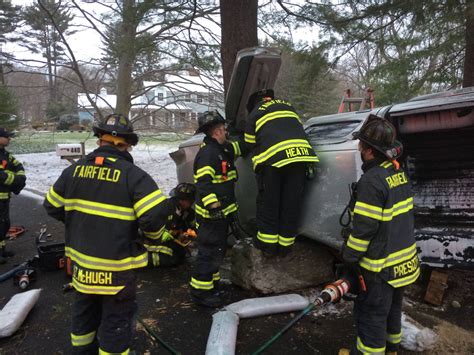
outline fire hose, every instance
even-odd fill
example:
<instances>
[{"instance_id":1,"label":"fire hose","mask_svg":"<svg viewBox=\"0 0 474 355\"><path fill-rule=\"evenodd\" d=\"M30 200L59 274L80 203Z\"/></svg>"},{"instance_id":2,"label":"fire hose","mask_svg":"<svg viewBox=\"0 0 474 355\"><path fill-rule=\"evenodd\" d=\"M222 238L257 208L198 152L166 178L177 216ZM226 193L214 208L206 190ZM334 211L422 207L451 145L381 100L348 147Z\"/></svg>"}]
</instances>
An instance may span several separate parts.
<instances>
[{"instance_id":1,"label":"fire hose","mask_svg":"<svg viewBox=\"0 0 474 355\"><path fill-rule=\"evenodd\" d=\"M301 319L316 307L329 303L336 303L345 295L350 291L351 286L351 281L345 278L342 278L328 285L322 290L320 294L313 303L311 303L304 309L284 327L264 344L251 354L256 355L260 354L264 351L279 338L289 329ZM365 284L360 275L358 280L353 280L352 283L358 282L360 287L365 291Z\"/></svg>"}]
</instances>

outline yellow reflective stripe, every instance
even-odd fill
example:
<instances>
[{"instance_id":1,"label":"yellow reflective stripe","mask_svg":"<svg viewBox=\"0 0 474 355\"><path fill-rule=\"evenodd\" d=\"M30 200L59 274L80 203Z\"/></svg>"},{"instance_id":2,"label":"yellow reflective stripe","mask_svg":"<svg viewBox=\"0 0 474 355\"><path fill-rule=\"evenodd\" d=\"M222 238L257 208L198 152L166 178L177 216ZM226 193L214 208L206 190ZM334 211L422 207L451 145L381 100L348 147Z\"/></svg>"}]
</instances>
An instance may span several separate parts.
<instances>
[{"instance_id":1,"label":"yellow reflective stripe","mask_svg":"<svg viewBox=\"0 0 474 355\"><path fill-rule=\"evenodd\" d=\"M389 166L393 166L392 165L391 161L385 161L381 163L380 166L386 168L391 167Z\"/></svg>"},{"instance_id":2,"label":"yellow reflective stripe","mask_svg":"<svg viewBox=\"0 0 474 355\"><path fill-rule=\"evenodd\" d=\"M87 214L94 215L107 218L111 218L123 220L130 221L136 220L135 213L133 209L128 207L119 206L110 204L106 204L93 201L86 200L80 199L64 199L64 206L66 211L76 211L81 212Z\"/></svg>"},{"instance_id":3,"label":"yellow reflective stripe","mask_svg":"<svg viewBox=\"0 0 474 355\"><path fill-rule=\"evenodd\" d=\"M212 290L213 288L213 281L201 281L196 279L192 277L190 283L191 287L192 287L196 289L208 290Z\"/></svg>"},{"instance_id":4,"label":"yellow reflective stripe","mask_svg":"<svg viewBox=\"0 0 474 355\"><path fill-rule=\"evenodd\" d=\"M68 256L74 261L81 266L90 269L94 270L107 271L124 271L147 266L147 261L148 253L146 252L137 256L124 258L125 259L108 259L90 256L82 253L70 247L66 247L66 256Z\"/></svg>"},{"instance_id":5,"label":"yellow reflective stripe","mask_svg":"<svg viewBox=\"0 0 474 355\"><path fill-rule=\"evenodd\" d=\"M137 218L138 218L151 209L159 204L165 200L166 200L166 198L159 188L153 192L144 197L134 204L133 208L135 212Z\"/></svg>"},{"instance_id":6,"label":"yellow reflective stripe","mask_svg":"<svg viewBox=\"0 0 474 355\"><path fill-rule=\"evenodd\" d=\"M100 348L99 349L99 355L128 355L130 353L130 349L126 349L124 352L116 353L111 353L107 352L104 350Z\"/></svg>"},{"instance_id":7,"label":"yellow reflective stripe","mask_svg":"<svg viewBox=\"0 0 474 355\"><path fill-rule=\"evenodd\" d=\"M351 234L348 239L347 242L347 246L357 251L363 252L367 251L368 247L370 242L365 240L356 238Z\"/></svg>"},{"instance_id":8,"label":"yellow reflective stripe","mask_svg":"<svg viewBox=\"0 0 474 355\"><path fill-rule=\"evenodd\" d=\"M398 332L400 333L394 334L387 333L387 335L386 340L391 343L393 344L397 344L401 342L402 334L402 332Z\"/></svg>"},{"instance_id":9,"label":"yellow reflective stripe","mask_svg":"<svg viewBox=\"0 0 474 355\"><path fill-rule=\"evenodd\" d=\"M107 160L114 162L118 161L117 160L117 158L108 157Z\"/></svg>"},{"instance_id":10,"label":"yellow reflective stripe","mask_svg":"<svg viewBox=\"0 0 474 355\"><path fill-rule=\"evenodd\" d=\"M92 294L109 295L114 295L120 292L125 286L109 286L89 285L83 284L78 281L74 278L73 277L72 283L73 287L78 291L82 293Z\"/></svg>"},{"instance_id":11,"label":"yellow reflective stripe","mask_svg":"<svg viewBox=\"0 0 474 355\"><path fill-rule=\"evenodd\" d=\"M50 204L57 208L63 207L65 203L65 199L57 193L55 192L53 187L51 187L48 192L46 196L46 198Z\"/></svg>"},{"instance_id":12,"label":"yellow reflective stripe","mask_svg":"<svg viewBox=\"0 0 474 355\"><path fill-rule=\"evenodd\" d=\"M410 260L417 252L416 247L416 243L413 243L412 245L399 251L389 254L386 258L378 259L371 259L363 256L359 263L361 267L363 267L370 271L376 272L380 272L383 268L395 265L404 261Z\"/></svg>"},{"instance_id":13,"label":"yellow reflective stripe","mask_svg":"<svg viewBox=\"0 0 474 355\"><path fill-rule=\"evenodd\" d=\"M13 183L15 176L16 175L12 172L8 170L5 170L5 172L7 175L7 177L4 182L4 185L11 185Z\"/></svg>"},{"instance_id":14,"label":"yellow reflective stripe","mask_svg":"<svg viewBox=\"0 0 474 355\"><path fill-rule=\"evenodd\" d=\"M246 133L245 132L244 137L245 142L252 144L256 143L256 137L255 135L251 135L251 134Z\"/></svg>"},{"instance_id":15,"label":"yellow reflective stripe","mask_svg":"<svg viewBox=\"0 0 474 355\"><path fill-rule=\"evenodd\" d=\"M274 120L280 118L295 118L301 123L299 116L294 112L292 111L278 111L270 113L269 113L263 116L259 119L256 122L256 127L255 132L259 132L258 131L263 125L272 120Z\"/></svg>"},{"instance_id":16,"label":"yellow reflective stripe","mask_svg":"<svg viewBox=\"0 0 474 355\"><path fill-rule=\"evenodd\" d=\"M211 166L204 166L204 167L197 169L196 173L194 175L194 179L196 183L197 181L197 180L206 175L210 175L212 179L213 178L214 178L216 172L215 171Z\"/></svg>"},{"instance_id":17,"label":"yellow reflective stripe","mask_svg":"<svg viewBox=\"0 0 474 355\"><path fill-rule=\"evenodd\" d=\"M150 239L160 239L162 236L165 226L163 226L157 231L153 232L149 232L143 231L144 236Z\"/></svg>"},{"instance_id":18,"label":"yellow reflective stripe","mask_svg":"<svg viewBox=\"0 0 474 355\"><path fill-rule=\"evenodd\" d=\"M209 211L200 206L196 204L195 207L195 212L204 218L210 218L210 216ZM228 216L227 215L236 211L237 211L238 207L239 206L235 203L233 203L222 210L224 214L224 215Z\"/></svg>"},{"instance_id":19,"label":"yellow reflective stripe","mask_svg":"<svg viewBox=\"0 0 474 355\"><path fill-rule=\"evenodd\" d=\"M416 271L412 274L402 278L389 281L388 282L390 285L396 288L406 286L411 284L416 281L420 274L420 268L418 267Z\"/></svg>"},{"instance_id":20,"label":"yellow reflective stripe","mask_svg":"<svg viewBox=\"0 0 474 355\"><path fill-rule=\"evenodd\" d=\"M10 197L8 192L0 192L0 200L9 199L9 197Z\"/></svg>"},{"instance_id":21,"label":"yellow reflective stripe","mask_svg":"<svg viewBox=\"0 0 474 355\"><path fill-rule=\"evenodd\" d=\"M284 237L280 235L278 237L278 243L283 246L289 246L295 243L295 237Z\"/></svg>"},{"instance_id":22,"label":"yellow reflective stripe","mask_svg":"<svg viewBox=\"0 0 474 355\"><path fill-rule=\"evenodd\" d=\"M152 245L144 244L144 245L147 249L149 252L158 253L162 253L171 256L173 255L173 250L170 248L166 246L160 245Z\"/></svg>"},{"instance_id":23,"label":"yellow reflective stripe","mask_svg":"<svg viewBox=\"0 0 474 355\"><path fill-rule=\"evenodd\" d=\"M25 171L24 170L20 170L15 173L17 176L25 176Z\"/></svg>"},{"instance_id":24,"label":"yellow reflective stripe","mask_svg":"<svg viewBox=\"0 0 474 355\"><path fill-rule=\"evenodd\" d=\"M91 332L83 335L79 335L72 333L70 333L72 346L84 346L90 344L95 340L96 332L97 331L93 331Z\"/></svg>"},{"instance_id":25,"label":"yellow reflective stripe","mask_svg":"<svg viewBox=\"0 0 474 355\"><path fill-rule=\"evenodd\" d=\"M20 162L18 160L14 158L12 162L14 166L16 166L20 165Z\"/></svg>"},{"instance_id":26,"label":"yellow reflective stripe","mask_svg":"<svg viewBox=\"0 0 474 355\"><path fill-rule=\"evenodd\" d=\"M160 258L159 253L151 253L152 257L153 266L155 266L155 267L160 265Z\"/></svg>"},{"instance_id":27,"label":"yellow reflective stripe","mask_svg":"<svg viewBox=\"0 0 474 355\"><path fill-rule=\"evenodd\" d=\"M213 281L219 281L221 279L220 272L215 272L217 273L214 273L212 277L213 277Z\"/></svg>"},{"instance_id":28,"label":"yellow reflective stripe","mask_svg":"<svg viewBox=\"0 0 474 355\"><path fill-rule=\"evenodd\" d=\"M375 348L364 345L362 341L358 336L357 338L357 349L364 354L379 354L384 355L386 347Z\"/></svg>"},{"instance_id":29,"label":"yellow reflective stripe","mask_svg":"<svg viewBox=\"0 0 474 355\"><path fill-rule=\"evenodd\" d=\"M237 179L237 171L235 170L229 170L227 174L227 179L224 179L223 175L215 175L212 181L212 183L224 183L233 180Z\"/></svg>"},{"instance_id":30,"label":"yellow reflective stripe","mask_svg":"<svg viewBox=\"0 0 474 355\"><path fill-rule=\"evenodd\" d=\"M267 160L279 152L288 148L308 148L312 149L311 145L309 144L307 140L303 139L292 139L290 140L286 140L278 143L270 147L266 150L260 154L252 158L253 164L254 167L263 162Z\"/></svg>"},{"instance_id":31,"label":"yellow reflective stripe","mask_svg":"<svg viewBox=\"0 0 474 355\"><path fill-rule=\"evenodd\" d=\"M206 206L213 203L218 202L218 200L216 194L212 193L202 198L202 203L203 201L204 206Z\"/></svg>"},{"instance_id":32,"label":"yellow reflective stripe","mask_svg":"<svg viewBox=\"0 0 474 355\"><path fill-rule=\"evenodd\" d=\"M241 154L240 146L238 142L234 142L230 143L232 144L234 150L235 156L240 156Z\"/></svg>"},{"instance_id":33,"label":"yellow reflective stripe","mask_svg":"<svg viewBox=\"0 0 474 355\"><path fill-rule=\"evenodd\" d=\"M284 159L272 164L272 166L279 168L291 163L298 162L319 162L319 158L316 156L304 156L302 157L296 157Z\"/></svg>"},{"instance_id":34,"label":"yellow reflective stripe","mask_svg":"<svg viewBox=\"0 0 474 355\"><path fill-rule=\"evenodd\" d=\"M413 209L413 197L410 197L405 200L399 202L395 204L390 208L386 209L383 209L380 207L357 201L354 208L354 213L374 219L381 221L391 221L395 217L404 213L406 213Z\"/></svg>"},{"instance_id":35,"label":"yellow reflective stripe","mask_svg":"<svg viewBox=\"0 0 474 355\"><path fill-rule=\"evenodd\" d=\"M265 243L273 244L278 243L279 234L269 234L263 233L259 231L257 234L257 239Z\"/></svg>"}]
</instances>

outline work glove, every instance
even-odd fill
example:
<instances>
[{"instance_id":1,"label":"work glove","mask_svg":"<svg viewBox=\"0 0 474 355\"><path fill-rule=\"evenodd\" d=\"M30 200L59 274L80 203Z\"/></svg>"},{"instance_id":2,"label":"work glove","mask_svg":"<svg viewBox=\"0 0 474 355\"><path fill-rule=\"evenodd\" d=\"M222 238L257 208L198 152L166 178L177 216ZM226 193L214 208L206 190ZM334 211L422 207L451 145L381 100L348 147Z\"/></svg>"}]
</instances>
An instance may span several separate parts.
<instances>
[{"instance_id":1,"label":"work glove","mask_svg":"<svg viewBox=\"0 0 474 355\"><path fill-rule=\"evenodd\" d=\"M162 242L166 242L174 239L173 235L167 230L165 229L163 232L162 236L161 237Z\"/></svg>"},{"instance_id":2,"label":"work glove","mask_svg":"<svg viewBox=\"0 0 474 355\"><path fill-rule=\"evenodd\" d=\"M312 180L315 178L316 174L316 167L314 163L307 163L306 166L305 175L306 173L306 179L308 180Z\"/></svg>"},{"instance_id":3,"label":"work glove","mask_svg":"<svg viewBox=\"0 0 474 355\"><path fill-rule=\"evenodd\" d=\"M16 175L14 180L10 188L11 192L15 193L17 196L21 191L26 185L26 177L22 175L20 176Z\"/></svg>"},{"instance_id":4,"label":"work glove","mask_svg":"<svg viewBox=\"0 0 474 355\"><path fill-rule=\"evenodd\" d=\"M347 280L350 284L350 288L349 292L352 296L347 297L348 300L354 300L356 296L366 292L365 282L359 267L356 263L346 263L342 264L336 264L336 279L343 279Z\"/></svg>"},{"instance_id":5,"label":"work glove","mask_svg":"<svg viewBox=\"0 0 474 355\"><path fill-rule=\"evenodd\" d=\"M209 209L209 213L211 221L212 220L222 220L226 218L226 217L224 213L220 207L216 207L218 208Z\"/></svg>"}]
</instances>

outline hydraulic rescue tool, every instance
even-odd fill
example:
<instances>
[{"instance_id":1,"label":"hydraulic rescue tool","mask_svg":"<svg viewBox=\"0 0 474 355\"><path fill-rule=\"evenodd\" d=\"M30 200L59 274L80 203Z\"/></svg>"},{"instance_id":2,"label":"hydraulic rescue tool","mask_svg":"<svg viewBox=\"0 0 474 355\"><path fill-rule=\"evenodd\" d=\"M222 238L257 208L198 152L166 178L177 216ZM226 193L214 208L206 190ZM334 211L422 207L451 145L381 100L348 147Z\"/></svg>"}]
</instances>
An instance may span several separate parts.
<instances>
[{"instance_id":1,"label":"hydraulic rescue tool","mask_svg":"<svg viewBox=\"0 0 474 355\"><path fill-rule=\"evenodd\" d=\"M256 355L260 354L264 351L274 342L302 318L316 307L329 303L337 303L342 298L350 293L366 292L366 288L364 280L360 273L356 273L352 270L338 280L326 285L314 302L309 304L308 306L295 317L283 328L252 354L252 355Z\"/></svg>"}]
</instances>

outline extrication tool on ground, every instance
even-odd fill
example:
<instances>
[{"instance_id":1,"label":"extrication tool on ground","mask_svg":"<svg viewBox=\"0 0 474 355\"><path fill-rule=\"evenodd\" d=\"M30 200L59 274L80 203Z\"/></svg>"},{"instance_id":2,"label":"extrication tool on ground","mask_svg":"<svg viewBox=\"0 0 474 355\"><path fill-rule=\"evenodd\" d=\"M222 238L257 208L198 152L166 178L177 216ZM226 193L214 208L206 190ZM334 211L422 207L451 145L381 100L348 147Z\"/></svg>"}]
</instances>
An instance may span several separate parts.
<instances>
[{"instance_id":1,"label":"extrication tool on ground","mask_svg":"<svg viewBox=\"0 0 474 355\"><path fill-rule=\"evenodd\" d=\"M24 233L26 230L26 228L22 226L11 226L8 231L6 235L9 239L10 240L12 240L16 238L20 235Z\"/></svg>"},{"instance_id":2,"label":"extrication tool on ground","mask_svg":"<svg viewBox=\"0 0 474 355\"><path fill-rule=\"evenodd\" d=\"M326 286L321 292L314 302L310 304L294 318L283 328L264 344L254 352L253 351L252 355L256 355L260 354L264 351L274 342L296 323L307 314L314 308L328 303L334 303L338 302L341 298L349 292L351 285L350 281L346 279L340 279Z\"/></svg>"},{"instance_id":3,"label":"extrication tool on ground","mask_svg":"<svg viewBox=\"0 0 474 355\"><path fill-rule=\"evenodd\" d=\"M31 267L28 267L24 269L16 272L13 279L14 284L17 285L23 290L27 289L32 282L36 280L37 272L36 274L36 269Z\"/></svg>"}]
</instances>

